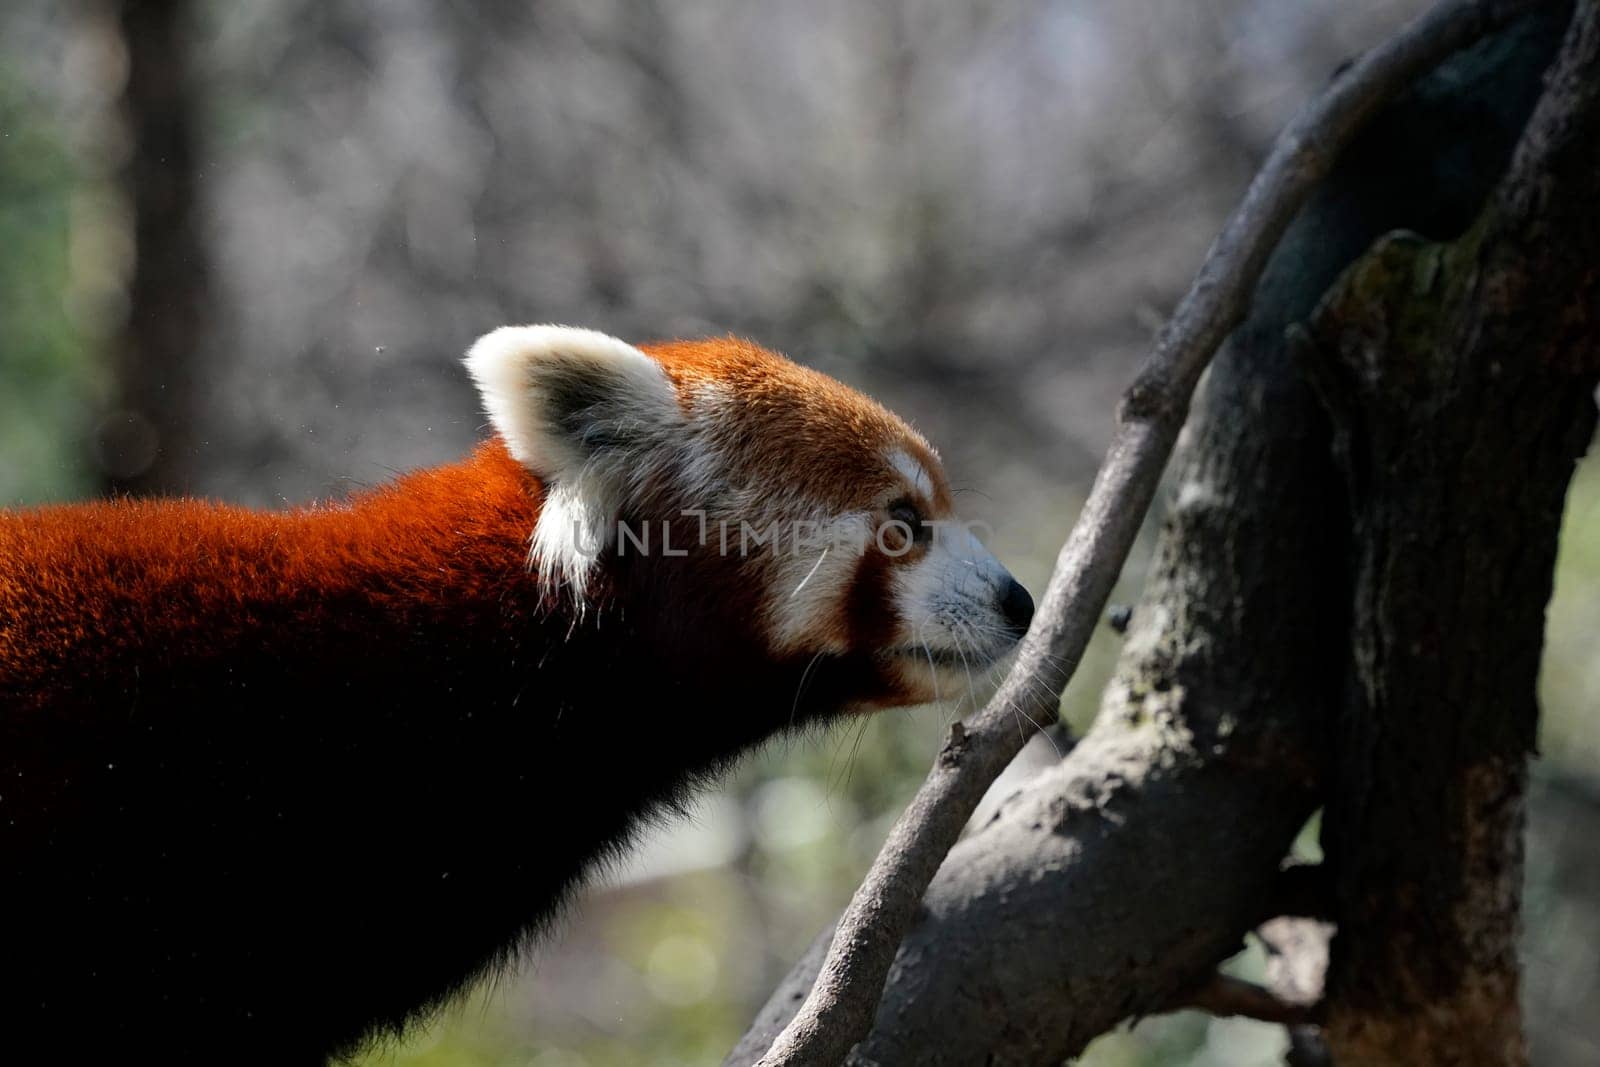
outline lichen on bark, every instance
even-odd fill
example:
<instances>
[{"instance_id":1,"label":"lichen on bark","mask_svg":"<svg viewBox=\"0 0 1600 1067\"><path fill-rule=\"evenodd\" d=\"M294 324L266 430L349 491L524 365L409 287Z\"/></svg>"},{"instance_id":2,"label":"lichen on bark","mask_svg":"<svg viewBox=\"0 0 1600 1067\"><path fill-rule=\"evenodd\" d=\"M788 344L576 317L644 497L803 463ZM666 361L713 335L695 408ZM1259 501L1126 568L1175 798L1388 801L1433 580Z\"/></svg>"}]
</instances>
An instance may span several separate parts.
<instances>
[{"instance_id":1,"label":"lichen on bark","mask_svg":"<svg viewBox=\"0 0 1600 1067\"><path fill-rule=\"evenodd\" d=\"M1336 455L1349 490L1353 536L1351 695L1337 720L1335 781L1324 826L1328 858L1336 873L1338 933L1329 970L1326 1033L1336 1062L1371 1064L1515 1064L1527 1061L1520 1023L1517 952L1525 788L1538 717L1535 689L1564 496L1575 464L1595 433L1594 386L1600 379L1600 317L1595 317L1597 223L1572 213L1570 198L1600 195L1600 155L1590 142L1598 122L1591 82L1600 70L1595 3L1580 4L1547 92L1528 126L1510 170L1473 225L1452 241L1429 242L1409 234L1389 234L1348 270L1319 305L1308 330L1309 362L1333 419ZM1569 218L1561 231L1542 224L1527 212Z\"/></svg>"}]
</instances>

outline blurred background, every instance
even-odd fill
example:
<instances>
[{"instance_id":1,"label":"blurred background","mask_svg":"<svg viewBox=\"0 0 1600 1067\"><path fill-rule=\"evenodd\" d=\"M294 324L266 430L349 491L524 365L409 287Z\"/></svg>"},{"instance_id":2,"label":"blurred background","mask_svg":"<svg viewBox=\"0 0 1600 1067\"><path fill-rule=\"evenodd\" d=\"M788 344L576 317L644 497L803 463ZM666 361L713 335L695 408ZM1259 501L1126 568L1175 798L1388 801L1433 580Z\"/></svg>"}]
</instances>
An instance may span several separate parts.
<instances>
[{"instance_id":1,"label":"blurred background","mask_svg":"<svg viewBox=\"0 0 1600 1067\"><path fill-rule=\"evenodd\" d=\"M867 390L916 423L942 450L966 516L990 523L995 550L1037 594L1108 438L1115 399L1280 125L1341 60L1386 36L1419 0L991 0L987 2L706 0L150 2L8 0L0 9L0 507L69 500L111 491L183 491L261 506L299 505L462 455L486 430L458 358L477 335L506 322L589 325L634 340L742 333ZM935 752L951 707L889 714L826 738L778 743L583 898L551 943L408 1039L371 1050L364 1066L714 1064L791 962L843 904ZM1600 1063L1600 740L1592 710L1600 691L1600 473L1591 459L1572 490L1550 627L1526 902L1526 997L1536 1063ZM1185 1014L1146 1021L1095 1043L1086 1065L1281 1063L1285 1041L1278 1027ZM1091 719L1117 643L1105 628L1062 707L1080 729ZM573 795L606 788L606 752L583 753ZM1130 566L1119 599L1135 598L1148 543Z\"/></svg>"}]
</instances>

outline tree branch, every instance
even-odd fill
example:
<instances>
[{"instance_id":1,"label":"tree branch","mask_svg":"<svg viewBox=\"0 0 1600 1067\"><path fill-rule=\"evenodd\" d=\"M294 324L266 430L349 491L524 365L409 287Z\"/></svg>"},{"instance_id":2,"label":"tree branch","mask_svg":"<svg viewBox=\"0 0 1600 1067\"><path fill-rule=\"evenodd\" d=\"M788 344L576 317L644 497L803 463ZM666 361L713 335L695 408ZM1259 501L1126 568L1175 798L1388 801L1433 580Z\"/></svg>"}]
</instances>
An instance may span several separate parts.
<instances>
[{"instance_id":1,"label":"tree branch","mask_svg":"<svg viewBox=\"0 0 1600 1067\"><path fill-rule=\"evenodd\" d=\"M1059 695L1076 667L1156 490L1201 373L1222 340L1244 318L1251 293L1278 239L1343 146L1375 109L1425 70L1533 3L1446 0L1339 74L1327 91L1288 126L1210 251L1194 283L1162 332L1146 366L1124 396L1110 449L1078 521L1063 548L1038 614L1013 669L990 704L952 732L929 776L897 823L842 918L811 993L760 1062L764 1066L838 1064L871 1027L891 964L931 880L988 785L1026 741L1015 722L1055 719Z\"/></svg>"},{"instance_id":2,"label":"tree branch","mask_svg":"<svg viewBox=\"0 0 1600 1067\"><path fill-rule=\"evenodd\" d=\"M1173 1005L1174 1010L1190 1008L1220 1017L1241 1017L1286 1025L1310 1024L1316 1022L1314 1006L1281 999L1269 989L1245 980L1219 973L1214 975L1203 985Z\"/></svg>"},{"instance_id":3,"label":"tree branch","mask_svg":"<svg viewBox=\"0 0 1600 1067\"><path fill-rule=\"evenodd\" d=\"M1433 243L1412 234L1391 234L1353 265L1324 298L1307 331L1335 430L1336 456L1349 487L1355 543L1350 700L1341 711L1337 740L1338 789L1329 795L1323 843L1336 878L1336 937L1328 977L1326 1038L1336 1063L1527 1063L1521 1016L1519 942L1527 765L1538 732L1537 683L1565 495L1577 460L1594 440L1600 364L1600 90L1600 0L1578 0L1558 56L1500 187L1471 228L1451 242Z\"/></svg>"}]
</instances>

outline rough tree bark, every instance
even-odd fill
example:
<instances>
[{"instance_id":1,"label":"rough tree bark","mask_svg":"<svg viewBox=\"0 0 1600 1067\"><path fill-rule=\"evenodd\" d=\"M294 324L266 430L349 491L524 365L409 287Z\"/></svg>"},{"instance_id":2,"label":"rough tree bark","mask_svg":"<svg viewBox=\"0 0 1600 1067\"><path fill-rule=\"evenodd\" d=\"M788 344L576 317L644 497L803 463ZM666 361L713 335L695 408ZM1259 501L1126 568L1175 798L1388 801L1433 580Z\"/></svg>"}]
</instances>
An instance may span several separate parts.
<instances>
[{"instance_id":1,"label":"rough tree bark","mask_svg":"<svg viewBox=\"0 0 1600 1067\"><path fill-rule=\"evenodd\" d=\"M1332 712L1343 660L1336 654L1344 592L1330 570L1303 567L1302 560L1343 552L1326 541L1330 508L1340 507L1318 405L1282 352L1283 310L1265 301L1224 349L1198 396L1178 468L1178 490L1120 668L1097 724L1065 760L1011 796L987 824L954 848L924 899L924 910L899 953L871 1033L847 1063L1056 1063L1129 1014L1158 1011L1237 946L1241 932L1270 915L1278 864L1313 805L1320 772L1319 724ZM752 1063L810 985L816 948L771 1000L729 1063ZM1262 285L1307 290L1297 301L1307 311L1340 265L1312 269L1310 285L1293 281L1300 259L1292 251L1276 256ZM1218 812L1259 812L1250 833L1238 833ZM1301 225L1283 247L1321 258Z\"/></svg>"},{"instance_id":2,"label":"rough tree bark","mask_svg":"<svg viewBox=\"0 0 1600 1067\"><path fill-rule=\"evenodd\" d=\"M190 77L188 38L191 4L186 0L121 0L110 5L127 56L127 75L119 106L130 149L116 178L131 212L135 252L125 320L112 344L119 406L101 425L98 447L109 490L141 494L186 491L191 473L192 429L199 422L192 385L210 301L197 166L198 107Z\"/></svg>"},{"instance_id":3,"label":"rough tree bark","mask_svg":"<svg viewBox=\"0 0 1600 1067\"><path fill-rule=\"evenodd\" d=\"M836 1064L867 1034L899 948L915 920L922 897L989 783L1018 752L1027 732L1012 726L1053 716L1058 696L1076 666L1142 519L1151 504L1202 372L1230 331L1245 320L1252 291L1279 239L1356 131L1391 97L1442 60L1529 9L1543 5L1541 0L1442 0L1385 42L1351 63L1277 138L1266 160L1208 252L1197 276L1163 328L1143 369L1123 397L1108 453L1061 554L1015 664L988 705L952 730L938 760L900 818L841 918L808 993L758 1062L764 1067Z\"/></svg>"},{"instance_id":4,"label":"rough tree bark","mask_svg":"<svg viewBox=\"0 0 1600 1067\"><path fill-rule=\"evenodd\" d=\"M1297 828L1352 761L1330 731L1351 691L1352 632L1375 621L1350 591L1357 575L1368 574L1367 524L1352 524L1323 404L1302 375L1285 332L1305 320L1340 272L1386 231L1401 227L1448 239L1467 228L1502 173L1560 39L1567 12L1556 5L1453 59L1388 108L1346 156L1282 242L1259 286L1250 318L1231 338L1203 386L1184 444L1171 511L1123 659L1094 729L1063 762L1021 788L988 823L955 848L929 889L916 925L901 947L869 1036L849 1054L850 1063L1057 1063L1121 1020L1184 1003L1251 926L1280 911L1320 910L1289 901L1278 867ZM830 937L825 932L768 1003L728 1063L756 1062L810 987ZM1581 427L1575 423L1549 447L1567 463L1545 469L1536 502L1551 539ZM1515 564L1528 601L1544 604L1552 559L1542 550ZM1541 620L1519 615L1517 643L1537 657ZM1590 396L1569 376L1566 407L1580 410ZM1428 840L1429 851L1453 851L1454 838ZM1505 536L1488 544L1520 554Z\"/></svg>"},{"instance_id":5,"label":"rough tree bark","mask_svg":"<svg viewBox=\"0 0 1600 1067\"><path fill-rule=\"evenodd\" d=\"M1357 550L1353 599L1354 686L1339 726L1336 787L1330 792L1327 829L1337 882L1337 936L1329 978L1327 1037L1337 1062L1374 1065L1526 1063L1518 998L1517 943L1527 765L1537 727L1536 681L1564 498L1573 468L1594 435L1600 363L1600 46L1600 2L1580 2L1565 44L1504 183L1470 231L1448 244L1397 234L1378 244L1330 292L1311 325L1318 376L1334 416L1338 458L1349 485Z\"/></svg>"}]
</instances>

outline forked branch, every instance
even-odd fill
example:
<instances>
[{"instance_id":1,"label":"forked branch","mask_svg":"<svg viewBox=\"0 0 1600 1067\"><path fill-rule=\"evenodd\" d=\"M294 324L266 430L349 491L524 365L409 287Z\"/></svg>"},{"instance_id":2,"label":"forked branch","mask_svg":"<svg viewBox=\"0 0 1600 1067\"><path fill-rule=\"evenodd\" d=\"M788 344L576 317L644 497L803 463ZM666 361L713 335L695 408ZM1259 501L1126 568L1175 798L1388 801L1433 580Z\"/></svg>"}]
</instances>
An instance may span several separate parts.
<instances>
[{"instance_id":1,"label":"forked branch","mask_svg":"<svg viewBox=\"0 0 1600 1067\"><path fill-rule=\"evenodd\" d=\"M840 1064L871 1027L891 964L929 883L990 783L1028 740L1016 723L1054 721L1059 695L1075 670L1156 491L1202 372L1224 338L1243 319L1258 278L1283 231L1352 136L1385 100L1443 59L1541 0L1443 0L1387 41L1350 65L1285 129L1224 228L1120 406L1113 440L1082 513L1063 548L1032 628L1024 640L1016 664L988 706L953 729L933 768L899 821L841 919L810 994L759 1062L763 1067Z\"/></svg>"}]
</instances>

